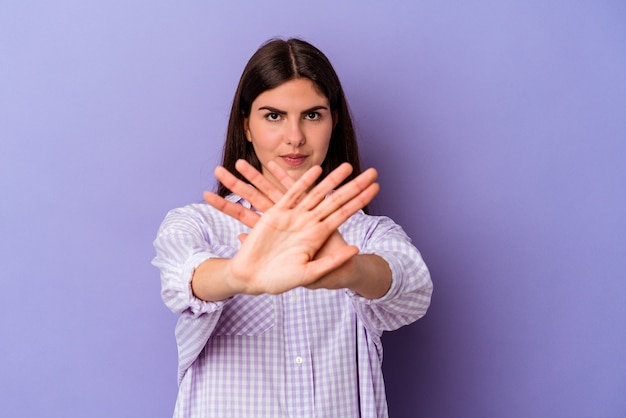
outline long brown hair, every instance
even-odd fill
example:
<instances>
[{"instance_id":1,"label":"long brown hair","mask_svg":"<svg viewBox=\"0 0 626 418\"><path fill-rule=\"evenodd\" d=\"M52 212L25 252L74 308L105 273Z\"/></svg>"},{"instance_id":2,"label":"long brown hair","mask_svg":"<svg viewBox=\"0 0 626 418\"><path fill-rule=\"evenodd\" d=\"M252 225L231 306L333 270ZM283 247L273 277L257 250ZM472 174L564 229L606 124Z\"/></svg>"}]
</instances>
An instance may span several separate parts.
<instances>
[{"instance_id":1,"label":"long brown hair","mask_svg":"<svg viewBox=\"0 0 626 418\"><path fill-rule=\"evenodd\" d=\"M346 182L360 174L361 170L356 136L348 106L340 81L330 62L324 54L311 44L299 39L292 38L287 40L272 39L261 46L249 60L242 74L233 100L222 158L222 165L229 171L245 181L235 169L235 164L238 159L245 159L261 172L261 165L254 151L252 144L247 140L244 129L244 118L249 117L253 101L263 92L293 79L304 78L310 79L319 91L328 98L332 112L336 115L337 122L332 132L327 155L322 164L323 172L321 179L343 162L349 162L354 168L353 172ZM231 193L222 183L218 183L218 195L225 197Z\"/></svg>"}]
</instances>

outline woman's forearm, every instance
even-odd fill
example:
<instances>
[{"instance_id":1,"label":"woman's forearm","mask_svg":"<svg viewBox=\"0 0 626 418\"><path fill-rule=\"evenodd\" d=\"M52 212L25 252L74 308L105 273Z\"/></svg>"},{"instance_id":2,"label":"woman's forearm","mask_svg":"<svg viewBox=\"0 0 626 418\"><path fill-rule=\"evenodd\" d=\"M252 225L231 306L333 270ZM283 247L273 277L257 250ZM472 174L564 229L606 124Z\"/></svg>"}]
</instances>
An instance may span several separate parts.
<instances>
[{"instance_id":1,"label":"woman's forearm","mask_svg":"<svg viewBox=\"0 0 626 418\"><path fill-rule=\"evenodd\" d=\"M385 295L388 291L391 285L392 279L392 275L390 267L382 257L372 254L361 254L353 257L353 264L349 272L349 284L348 288L360 295L369 299L376 299Z\"/></svg>"},{"instance_id":2,"label":"woman's forearm","mask_svg":"<svg viewBox=\"0 0 626 418\"><path fill-rule=\"evenodd\" d=\"M194 272L191 283L192 290L194 295L201 300L214 302L226 299L240 293L230 285L229 274L229 264L232 259L214 258L206 260L198 266Z\"/></svg>"}]
</instances>

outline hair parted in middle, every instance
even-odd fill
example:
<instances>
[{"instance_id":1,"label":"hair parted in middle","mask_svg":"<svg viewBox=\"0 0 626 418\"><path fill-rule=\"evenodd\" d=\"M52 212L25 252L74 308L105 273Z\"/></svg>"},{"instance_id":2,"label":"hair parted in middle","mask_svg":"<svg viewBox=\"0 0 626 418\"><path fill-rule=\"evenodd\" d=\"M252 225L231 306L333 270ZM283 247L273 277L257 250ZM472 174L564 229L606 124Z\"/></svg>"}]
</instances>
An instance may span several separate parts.
<instances>
[{"instance_id":1,"label":"hair parted in middle","mask_svg":"<svg viewBox=\"0 0 626 418\"><path fill-rule=\"evenodd\" d=\"M249 117L253 101L263 92L274 88L290 80L305 78L313 82L317 90L327 98L332 112L337 120L332 132L326 157L322 164L323 173L320 179L324 177L343 162L349 162L353 167L353 172L344 182L348 182L361 173L360 161L356 136L348 105L339 79L328 58L318 49L306 41L295 38L285 39L272 39L262 45L249 60L242 74L233 100L222 157L222 166L242 180L247 181L235 170L235 164L238 159L244 159L261 172L262 168L251 143L247 139L244 129L244 119ZM224 198L231 193L223 184L219 183L217 193Z\"/></svg>"}]
</instances>

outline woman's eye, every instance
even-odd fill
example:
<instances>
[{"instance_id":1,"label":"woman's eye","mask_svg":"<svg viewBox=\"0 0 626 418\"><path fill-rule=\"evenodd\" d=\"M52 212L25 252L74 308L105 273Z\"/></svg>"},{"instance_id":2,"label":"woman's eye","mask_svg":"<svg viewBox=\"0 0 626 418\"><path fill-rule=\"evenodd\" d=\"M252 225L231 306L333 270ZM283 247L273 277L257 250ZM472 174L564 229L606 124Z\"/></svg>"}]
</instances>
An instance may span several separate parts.
<instances>
[{"instance_id":1,"label":"woman's eye","mask_svg":"<svg viewBox=\"0 0 626 418\"><path fill-rule=\"evenodd\" d=\"M321 115L317 112L310 112L306 114L306 119L311 120L316 120L320 119Z\"/></svg>"},{"instance_id":2,"label":"woman's eye","mask_svg":"<svg viewBox=\"0 0 626 418\"><path fill-rule=\"evenodd\" d=\"M266 119L270 121L279 121L281 117L280 114L276 113L270 113L266 115Z\"/></svg>"}]
</instances>

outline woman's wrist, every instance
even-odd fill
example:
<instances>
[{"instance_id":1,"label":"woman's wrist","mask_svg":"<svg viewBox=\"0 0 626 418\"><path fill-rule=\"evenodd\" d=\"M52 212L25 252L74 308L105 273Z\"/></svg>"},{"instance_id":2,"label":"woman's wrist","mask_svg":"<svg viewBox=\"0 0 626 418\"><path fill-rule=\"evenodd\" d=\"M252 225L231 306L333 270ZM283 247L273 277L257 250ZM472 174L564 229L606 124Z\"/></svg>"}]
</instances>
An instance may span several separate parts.
<instances>
[{"instance_id":1,"label":"woman's wrist","mask_svg":"<svg viewBox=\"0 0 626 418\"><path fill-rule=\"evenodd\" d=\"M213 258L206 260L197 267L192 277L191 284L191 288L194 296L202 300L213 302L227 299L241 292L240 292L232 286L232 281L229 277L230 265L232 259Z\"/></svg>"},{"instance_id":2,"label":"woman's wrist","mask_svg":"<svg viewBox=\"0 0 626 418\"><path fill-rule=\"evenodd\" d=\"M383 297L388 291L391 286L392 276L390 267L382 257L374 254L361 254L354 257L354 263L353 270L349 276L353 279L348 288L363 297L370 299L377 299Z\"/></svg>"}]
</instances>

